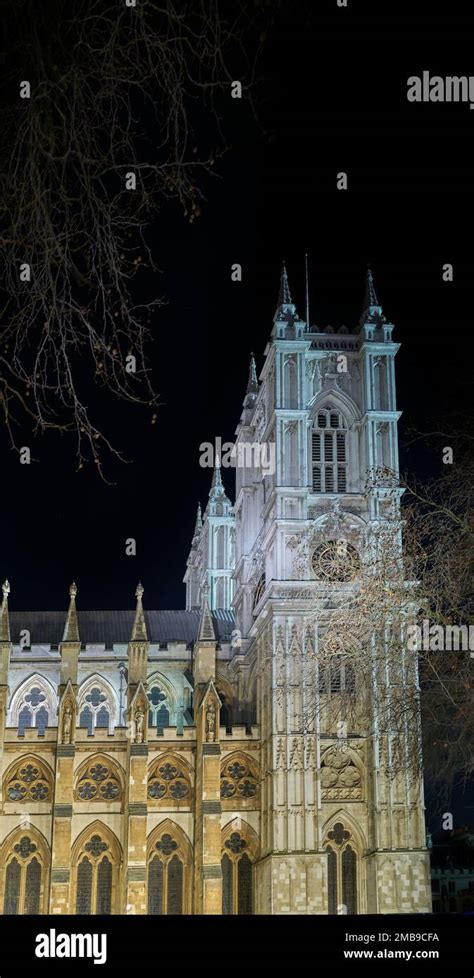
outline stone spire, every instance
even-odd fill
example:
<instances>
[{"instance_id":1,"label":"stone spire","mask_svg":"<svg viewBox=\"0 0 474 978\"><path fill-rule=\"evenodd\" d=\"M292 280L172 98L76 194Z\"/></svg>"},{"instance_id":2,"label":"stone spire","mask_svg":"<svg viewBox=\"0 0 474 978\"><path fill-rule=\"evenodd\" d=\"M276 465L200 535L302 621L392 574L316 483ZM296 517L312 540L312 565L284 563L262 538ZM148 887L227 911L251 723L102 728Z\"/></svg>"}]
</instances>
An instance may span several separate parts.
<instances>
[{"instance_id":1,"label":"stone spire","mask_svg":"<svg viewBox=\"0 0 474 978\"><path fill-rule=\"evenodd\" d=\"M285 263L283 261L280 279L280 286L277 307L284 305L292 304L292 300L290 291Z\"/></svg>"},{"instance_id":2,"label":"stone spire","mask_svg":"<svg viewBox=\"0 0 474 978\"><path fill-rule=\"evenodd\" d=\"M2 586L3 596L2 604L0 614L0 643L10 643L10 631L8 607L8 596L10 592L10 586L8 580L5 580Z\"/></svg>"},{"instance_id":3,"label":"stone spire","mask_svg":"<svg viewBox=\"0 0 474 978\"><path fill-rule=\"evenodd\" d=\"M131 642L148 642L147 630L142 602L142 597L145 590L139 581L135 594L137 600L135 616L132 632Z\"/></svg>"},{"instance_id":4,"label":"stone spire","mask_svg":"<svg viewBox=\"0 0 474 978\"><path fill-rule=\"evenodd\" d=\"M224 488L222 483L221 472L220 459L217 454L216 457L210 491L210 495L217 494L224 491Z\"/></svg>"},{"instance_id":5,"label":"stone spire","mask_svg":"<svg viewBox=\"0 0 474 978\"><path fill-rule=\"evenodd\" d=\"M69 588L69 595L70 599L63 636L62 642L80 642L77 616L76 603L77 587L74 581Z\"/></svg>"},{"instance_id":6,"label":"stone spire","mask_svg":"<svg viewBox=\"0 0 474 978\"><path fill-rule=\"evenodd\" d=\"M275 311L274 321L281 320L293 321L297 317L296 307L292 300L285 263L283 261L280 279L280 284L276 312Z\"/></svg>"},{"instance_id":7,"label":"stone spire","mask_svg":"<svg viewBox=\"0 0 474 978\"><path fill-rule=\"evenodd\" d=\"M205 582L201 587L201 593L202 597L201 606L201 615L198 629L197 640L198 643L207 642L216 642L216 636L213 622L209 607L209 603L208 599L209 595L209 585Z\"/></svg>"},{"instance_id":8,"label":"stone spire","mask_svg":"<svg viewBox=\"0 0 474 978\"><path fill-rule=\"evenodd\" d=\"M259 390L258 380L257 376L255 358L253 353L251 353L248 381L244 402L244 408L253 407Z\"/></svg>"},{"instance_id":9,"label":"stone spire","mask_svg":"<svg viewBox=\"0 0 474 978\"><path fill-rule=\"evenodd\" d=\"M374 285L372 272L370 266L368 266L366 277L364 300L361 318L361 323L368 321L375 322L379 322L383 320L383 311L378 299Z\"/></svg>"}]
</instances>

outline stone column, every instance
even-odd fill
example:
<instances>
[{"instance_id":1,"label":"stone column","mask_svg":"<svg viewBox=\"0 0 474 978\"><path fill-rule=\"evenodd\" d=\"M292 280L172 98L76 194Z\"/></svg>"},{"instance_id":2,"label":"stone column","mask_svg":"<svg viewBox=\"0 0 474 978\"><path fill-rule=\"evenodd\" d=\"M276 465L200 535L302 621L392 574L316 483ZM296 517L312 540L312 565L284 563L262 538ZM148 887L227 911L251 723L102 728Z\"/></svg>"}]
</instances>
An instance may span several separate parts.
<instances>
[{"instance_id":1,"label":"stone column","mask_svg":"<svg viewBox=\"0 0 474 978\"><path fill-rule=\"evenodd\" d=\"M77 588L74 582L69 589L70 600L60 652L61 660L60 673L58 721L58 733L55 764L55 775L51 847L51 870L49 912L53 914L75 913L75 909L71 904L71 861L75 747L75 735L77 711L77 690L78 662L81 646L77 618L76 603Z\"/></svg>"},{"instance_id":2,"label":"stone column","mask_svg":"<svg viewBox=\"0 0 474 978\"><path fill-rule=\"evenodd\" d=\"M198 690L199 705L195 711L196 721L196 777L195 800L195 914L222 914L221 830L220 770L221 758L221 749L219 739L219 712L221 703L211 678L203 690Z\"/></svg>"},{"instance_id":3,"label":"stone column","mask_svg":"<svg viewBox=\"0 0 474 978\"><path fill-rule=\"evenodd\" d=\"M146 914L147 829L148 719L149 704L145 688L147 676L149 644L142 599L144 590L140 583L136 590L136 610L131 639L128 649L128 730L125 823L123 913Z\"/></svg>"}]
</instances>

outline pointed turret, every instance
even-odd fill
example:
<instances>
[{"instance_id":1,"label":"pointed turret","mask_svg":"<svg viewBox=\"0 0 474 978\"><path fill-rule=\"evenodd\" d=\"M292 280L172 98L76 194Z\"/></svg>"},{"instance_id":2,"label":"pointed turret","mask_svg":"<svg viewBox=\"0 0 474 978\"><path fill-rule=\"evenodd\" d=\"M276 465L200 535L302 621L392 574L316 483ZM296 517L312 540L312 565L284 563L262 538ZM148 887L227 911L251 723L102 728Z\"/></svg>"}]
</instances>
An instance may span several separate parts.
<instances>
[{"instance_id":1,"label":"pointed turret","mask_svg":"<svg viewBox=\"0 0 474 978\"><path fill-rule=\"evenodd\" d=\"M144 589L139 581L135 594L137 601L136 606L135 617L132 631L131 642L147 642L148 638L146 625L142 600Z\"/></svg>"},{"instance_id":2,"label":"pointed turret","mask_svg":"<svg viewBox=\"0 0 474 978\"><path fill-rule=\"evenodd\" d=\"M71 642L80 643L76 604L77 587L74 581L69 588L69 595L70 599L63 636L62 643Z\"/></svg>"},{"instance_id":3,"label":"pointed turret","mask_svg":"<svg viewBox=\"0 0 474 978\"><path fill-rule=\"evenodd\" d=\"M231 504L226 494L224 485L222 481L220 459L218 455L216 455L212 480L209 495L209 501L208 506L206 509L206 514L211 511L214 512L213 506L217 503L221 508L223 504L227 504L227 508L231 508Z\"/></svg>"},{"instance_id":4,"label":"pointed turret","mask_svg":"<svg viewBox=\"0 0 474 978\"><path fill-rule=\"evenodd\" d=\"M198 505L197 510L195 527L193 540L199 535L203 524L202 517L201 505L199 501Z\"/></svg>"},{"instance_id":5,"label":"pointed turret","mask_svg":"<svg viewBox=\"0 0 474 978\"><path fill-rule=\"evenodd\" d=\"M216 660L217 638L209 606L209 586L205 581L201 586L201 612L194 649L194 656L193 671L195 688L215 678L216 672Z\"/></svg>"},{"instance_id":6,"label":"pointed turret","mask_svg":"<svg viewBox=\"0 0 474 978\"><path fill-rule=\"evenodd\" d=\"M258 394L259 388L258 380L257 376L255 358L253 353L251 353L248 381L244 402L244 408L251 408L255 403L256 398Z\"/></svg>"},{"instance_id":7,"label":"pointed turret","mask_svg":"<svg viewBox=\"0 0 474 978\"><path fill-rule=\"evenodd\" d=\"M274 321L280 320L293 320L296 316L296 307L292 300L285 263L283 261L280 277L280 282L278 298Z\"/></svg>"},{"instance_id":8,"label":"pointed turret","mask_svg":"<svg viewBox=\"0 0 474 978\"><path fill-rule=\"evenodd\" d=\"M201 605L201 614L198 631L197 639L198 643L207 642L216 642L216 636L213 622L209 607L209 586L204 583L201 587L202 602Z\"/></svg>"},{"instance_id":9,"label":"pointed turret","mask_svg":"<svg viewBox=\"0 0 474 978\"><path fill-rule=\"evenodd\" d=\"M283 261L280 279L280 287L277 305L277 308L283 305L287 305L292 304L292 300L288 280L287 270L284 262Z\"/></svg>"},{"instance_id":10,"label":"pointed turret","mask_svg":"<svg viewBox=\"0 0 474 978\"><path fill-rule=\"evenodd\" d=\"M382 308L378 300L373 280L373 276L370 266L368 266L366 277L364 298L363 307L360 323L369 322L378 324L384 320Z\"/></svg>"},{"instance_id":11,"label":"pointed turret","mask_svg":"<svg viewBox=\"0 0 474 978\"><path fill-rule=\"evenodd\" d=\"M221 473L220 459L217 454L216 457L210 491L210 495L216 492L223 490L223 486L222 482Z\"/></svg>"},{"instance_id":12,"label":"pointed turret","mask_svg":"<svg viewBox=\"0 0 474 978\"><path fill-rule=\"evenodd\" d=\"M10 631L8 605L8 596L10 592L10 586L8 580L5 580L2 586L3 597L0 615L0 643L10 643Z\"/></svg>"},{"instance_id":13,"label":"pointed turret","mask_svg":"<svg viewBox=\"0 0 474 978\"><path fill-rule=\"evenodd\" d=\"M135 591L136 601L136 608L131 637L128 647L128 701L129 705L139 683L146 681L149 643L146 624L142 602L144 589L140 582Z\"/></svg>"}]
</instances>

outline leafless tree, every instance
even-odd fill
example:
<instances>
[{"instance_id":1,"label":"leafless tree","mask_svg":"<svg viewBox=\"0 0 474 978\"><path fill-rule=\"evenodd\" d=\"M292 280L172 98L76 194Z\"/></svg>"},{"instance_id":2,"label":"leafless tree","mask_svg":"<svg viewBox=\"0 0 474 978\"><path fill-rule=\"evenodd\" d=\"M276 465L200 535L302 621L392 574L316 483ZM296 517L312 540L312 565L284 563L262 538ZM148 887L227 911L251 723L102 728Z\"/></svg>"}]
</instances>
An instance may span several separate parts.
<instances>
[{"instance_id":1,"label":"leafless tree","mask_svg":"<svg viewBox=\"0 0 474 978\"><path fill-rule=\"evenodd\" d=\"M3 271L3 303L0 336L0 405L12 447L17 448L16 425L27 418L37 433L52 429L74 435L79 467L92 460L101 473L105 447L120 455L100 426L96 387L124 401L147 405L154 422L157 402L146 352L161 298L142 299L144 269L158 269L148 233L165 202L176 202L187 220L194 221L199 216L215 161L225 149L216 98L222 92L230 99L236 63L246 99L253 83L261 4L255 3L227 4L212 0L138 0L133 8L123 0L51 0L46 4L20 0L4 7L9 49L5 68L11 96L1 125L1 216L0 249ZM30 82L30 98L20 98L20 83Z\"/></svg>"},{"instance_id":2,"label":"leafless tree","mask_svg":"<svg viewBox=\"0 0 474 978\"><path fill-rule=\"evenodd\" d=\"M471 779L474 766L473 656L466 645L473 608L474 530L472 491L474 480L471 426L464 424L432 436L437 473L426 479L406 477L401 511L396 477L386 469L368 474L367 490L382 489L387 518L367 532L337 505L321 524L303 540L296 534L290 544L294 552L294 577L300 584L287 589L288 595L301 601L305 610L305 626L298 640L304 644L304 668L299 687L292 690L296 725L302 729L327 731L337 737L342 749L350 736L364 736L371 742L377 764L391 779L403 774L414 784L422 772L446 801L455 783ZM275 695L281 706L290 693L285 677L280 683L276 670ZM411 432L411 441L431 441L427 433ZM443 462L443 448L453 447L453 463Z\"/></svg>"}]
</instances>

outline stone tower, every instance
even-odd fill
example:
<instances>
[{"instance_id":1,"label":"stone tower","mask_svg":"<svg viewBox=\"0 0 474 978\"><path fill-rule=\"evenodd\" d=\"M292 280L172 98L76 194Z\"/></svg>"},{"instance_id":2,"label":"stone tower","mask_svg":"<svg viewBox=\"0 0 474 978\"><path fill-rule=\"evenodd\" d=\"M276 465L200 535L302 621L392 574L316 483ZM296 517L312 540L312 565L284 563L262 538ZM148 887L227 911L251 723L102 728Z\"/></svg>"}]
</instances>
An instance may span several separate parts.
<instances>
[{"instance_id":1,"label":"stone tower","mask_svg":"<svg viewBox=\"0 0 474 978\"><path fill-rule=\"evenodd\" d=\"M226 494L221 475L220 460L216 457L208 502L202 518L200 504L197 513L195 529L184 579L186 586L186 610L201 606L200 590L203 584L208 584L208 601L210 610L222 609L230 610L232 605L234 554L235 521L231 502Z\"/></svg>"},{"instance_id":2,"label":"stone tower","mask_svg":"<svg viewBox=\"0 0 474 978\"><path fill-rule=\"evenodd\" d=\"M430 909L429 867L424 838L422 785L388 784L379 772L379 747L370 715L346 739L342 755L334 726L324 722L324 710L314 711L314 700L331 692L314 675L315 652L322 633L330 626L331 579L317 572L331 565L334 547L342 545L359 559L371 539L371 531L399 513L397 422L394 361L399 347L376 296L372 274L368 271L362 317L356 331L311 328L298 316L283 265L276 312L257 391L245 399L236 445L260 444L275 443L275 471L263 475L259 467L238 466L235 507L236 524L235 617L240 641L239 660L247 678L248 698L255 698L261 745L260 853L255 869L255 909L256 913L399 912ZM390 480L379 477L390 471Z\"/></svg>"}]
</instances>

